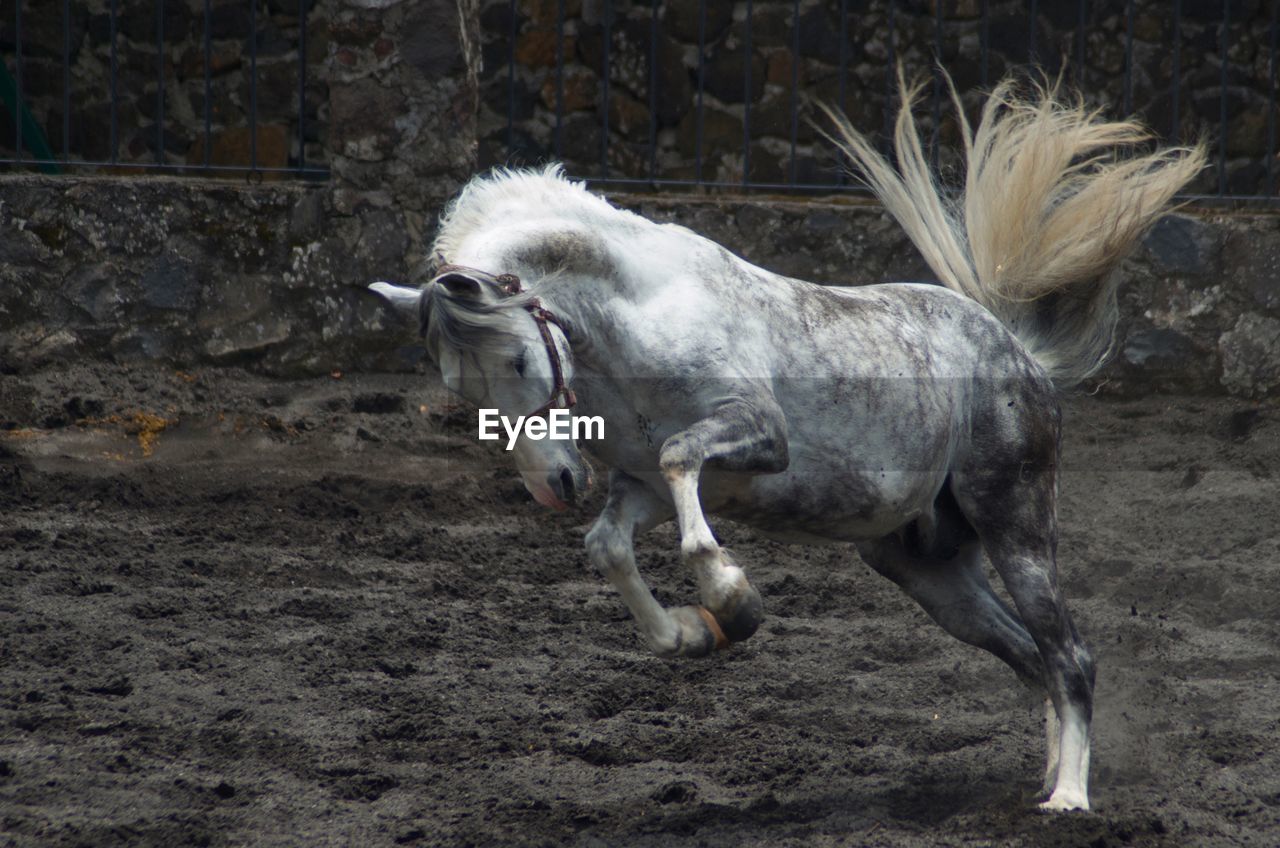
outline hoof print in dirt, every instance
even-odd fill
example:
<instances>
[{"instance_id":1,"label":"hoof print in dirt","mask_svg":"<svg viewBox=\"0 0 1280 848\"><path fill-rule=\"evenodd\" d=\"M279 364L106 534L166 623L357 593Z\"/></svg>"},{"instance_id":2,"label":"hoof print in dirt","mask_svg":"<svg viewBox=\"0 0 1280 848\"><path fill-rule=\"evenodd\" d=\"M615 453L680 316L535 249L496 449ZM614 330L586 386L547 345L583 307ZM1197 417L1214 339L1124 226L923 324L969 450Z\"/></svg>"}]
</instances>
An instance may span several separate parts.
<instances>
[{"instance_id":1,"label":"hoof print in dirt","mask_svg":"<svg viewBox=\"0 0 1280 848\"><path fill-rule=\"evenodd\" d=\"M695 800L698 796L698 790L695 783L681 780L665 784L652 794L653 799L662 805L673 804L684 804Z\"/></svg>"},{"instance_id":2,"label":"hoof print in dirt","mask_svg":"<svg viewBox=\"0 0 1280 848\"><path fill-rule=\"evenodd\" d=\"M96 694L121 697L130 695L134 689L133 685L128 678L123 676L111 680L101 685L89 687L87 691Z\"/></svg>"},{"instance_id":3,"label":"hoof print in dirt","mask_svg":"<svg viewBox=\"0 0 1280 848\"><path fill-rule=\"evenodd\" d=\"M412 844L426 839L427 835L426 831L418 826L401 834L395 838L396 844Z\"/></svg>"},{"instance_id":4,"label":"hoof print in dirt","mask_svg":"<svg viewBox=\"0 0 1280 848\"><path fill-rule=\"evenodd\" d=\"M352 401L352 410L357 413L380 415L405 412L407 408L406 398L401 395L397 394L379 392L357 395Z\"/></svg>"},{"instance_id":5,"label":"hoof print in dirt","mask_svg":"<svg viewBox=\"0 0 1280 848\"><path fill-rule=\"evenodd\" d=\"M1261 410L1254 408L1238 409L1227 416L1222 426L1222 434L1227 440L1239 442L1248 440L1256 426L1261 422Z\"/></svg>"}]
</instances>

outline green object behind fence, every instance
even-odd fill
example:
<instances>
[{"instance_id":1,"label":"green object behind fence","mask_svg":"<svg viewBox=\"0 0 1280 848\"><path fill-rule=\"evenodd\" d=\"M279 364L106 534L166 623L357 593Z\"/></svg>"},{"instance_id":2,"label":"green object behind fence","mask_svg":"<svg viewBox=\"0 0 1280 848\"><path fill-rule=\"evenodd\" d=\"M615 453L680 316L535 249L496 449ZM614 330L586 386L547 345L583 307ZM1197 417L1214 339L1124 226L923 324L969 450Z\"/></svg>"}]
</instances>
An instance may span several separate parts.
<instances>
[{"instance_id":1,"label":"green object behind fence","mask_svg":"<svg viewBox=\"0 0 1280 848\"><path fill-rule=\"evenodd\" d=\"M42 130L25 104L19 101L16 83L10 74L5 63L0 62L0 98L4 101L6 113L14 115L16 122L20 124L23 143L39 162L39 169L45 174L57 174L60 170L57 165L55 157Z\"/></svg>"}]
</instances>

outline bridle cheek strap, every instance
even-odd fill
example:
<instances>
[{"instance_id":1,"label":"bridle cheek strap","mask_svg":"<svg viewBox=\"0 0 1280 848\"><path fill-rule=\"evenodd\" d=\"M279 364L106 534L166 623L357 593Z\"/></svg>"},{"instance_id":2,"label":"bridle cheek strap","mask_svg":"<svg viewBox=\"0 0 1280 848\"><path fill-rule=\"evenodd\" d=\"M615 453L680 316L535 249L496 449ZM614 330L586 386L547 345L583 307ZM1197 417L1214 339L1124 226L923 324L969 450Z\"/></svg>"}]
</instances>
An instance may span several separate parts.
<instances>
[{"instance_id":1,"label":"bridle cheek strap","mask_svg":"<svg viewBox=\"0 0 1280 848\"><path fill-rule=\"evenodd\" d=\"M568 338L564 325L552 312L544 307L536 297L522 305L535 321L546 350L553 377L553 389L548 401L525 417L541 417L554 408L571 409L577 402L575 392L566 385L560 353L548 325L555 324ZM449 263L440 263L436 270L436 277L449 273L463 273L492 281L510 296L523 292L518 275L506 273L496 275L470 267Z\"/></svg>"},{"instance_id":2,"label":"bridle cheek strap","mask_svg":"<svg viewBox=\"0 0 1280 848\"><path fill-rule=\"evenodd\" d=\"M536 298L524 306L534 319L546 348L553 377L553 391L547 402L530 414L530 417L540 417L554 408L571 409L577 402L575 393L565 382L561 358L548 324L554 324L564 332L564 327L553 313L543 307ZM558 402L563 397L563 403Z\"/></svg>"}]
</instances>

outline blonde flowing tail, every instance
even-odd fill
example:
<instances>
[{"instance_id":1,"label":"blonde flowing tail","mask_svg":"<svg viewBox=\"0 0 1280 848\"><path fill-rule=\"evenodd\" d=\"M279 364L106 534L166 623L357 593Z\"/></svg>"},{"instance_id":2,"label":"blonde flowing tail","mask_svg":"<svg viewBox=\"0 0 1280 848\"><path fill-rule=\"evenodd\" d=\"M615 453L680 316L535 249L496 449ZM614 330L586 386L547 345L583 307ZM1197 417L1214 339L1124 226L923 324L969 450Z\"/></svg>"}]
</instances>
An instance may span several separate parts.
<instances>
[{"instance_id":1,"label":"blonde flowing tail","mask_svg":"<svg viewBox=\"0 0 1280 848\"><path fill-rule=\"evenodd\" d=\"M1015 333L1060 388L1070 387L1097 371L1111 353L1117 316L1115 275L1109 273L1147 229L1167 211L1171 198L1206 165L1206 144L1124 155L1124 148L1148 141L1151 135L1134 121L1107 121L1075 99L1065 103L1058 84L1034 86L1028 95L1019 94L1010 78L998 84L988 97L975 132L971 129L951 80L946 78L964 141L966 171L962 195L948 200L928 163L911 110L924 84L909 84L898 69L903 104L896 121L894 139L898 168L890 164L843 115L823 106L839 134L833 141L852 159L866 183L903 228L944 285L979 302Z\"/></svg>"}]
</instances>

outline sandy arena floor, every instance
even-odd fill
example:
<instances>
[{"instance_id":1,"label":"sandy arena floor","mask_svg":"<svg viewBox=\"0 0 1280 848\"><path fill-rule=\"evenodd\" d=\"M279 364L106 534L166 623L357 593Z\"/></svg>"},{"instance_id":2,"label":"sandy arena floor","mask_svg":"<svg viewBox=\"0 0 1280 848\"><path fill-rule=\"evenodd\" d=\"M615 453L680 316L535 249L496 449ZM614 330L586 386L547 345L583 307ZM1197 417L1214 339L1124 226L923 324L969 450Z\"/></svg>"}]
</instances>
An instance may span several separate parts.
<instances>
[{"instance_id":1,"label":"sandy arena floor","mask_svg":"<svg viewBox=\"0 0 1280 848\"><path fill-rule=\"evenodd\" d=\"M531 503L502 450L473 440L474 412L450 410L427 378L359 375L284 383L233 372L85 366L0 380L0 845L774 845L1277 846L1280 831L1280 407L1209 398L1068 398L1061 514L1061 581L1099 661L1092 813L1061 817L1032 811L1043 760L1040 707L997 660L953 640L846 548L779 547L724 521L714 523L764 596L768 621L753 639L703 661L664 661L647 653L617 595L589 569L581 544L594 510L554 515ZM696 595L669 525L642 540L641 565L663 603L687 603Z\"/></svg>"}]
</instances>

